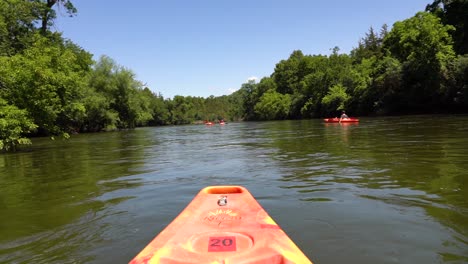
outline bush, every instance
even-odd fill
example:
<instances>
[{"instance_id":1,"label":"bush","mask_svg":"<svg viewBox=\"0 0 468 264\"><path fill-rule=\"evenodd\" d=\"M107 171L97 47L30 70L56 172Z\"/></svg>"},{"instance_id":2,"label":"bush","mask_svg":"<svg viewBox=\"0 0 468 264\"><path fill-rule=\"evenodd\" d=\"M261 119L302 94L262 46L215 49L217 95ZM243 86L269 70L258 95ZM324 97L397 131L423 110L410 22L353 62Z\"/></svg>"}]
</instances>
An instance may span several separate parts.
<instances>
[{"instance_id":1,"label":"bush","mask_svg":"<svg viewBox=\"0 0 468 264\"><path fill-rule=\"evenodd\" d=\"M12 150L14 151L18 145L32 144L29 138L23 137L27 134L37 128L37 125L33 123L32 119L28 117L26 110L22 110L17 108L16 106L8 105L6 101L0 98L0 150L10 151Z\"/></svg>"}]
</instances>

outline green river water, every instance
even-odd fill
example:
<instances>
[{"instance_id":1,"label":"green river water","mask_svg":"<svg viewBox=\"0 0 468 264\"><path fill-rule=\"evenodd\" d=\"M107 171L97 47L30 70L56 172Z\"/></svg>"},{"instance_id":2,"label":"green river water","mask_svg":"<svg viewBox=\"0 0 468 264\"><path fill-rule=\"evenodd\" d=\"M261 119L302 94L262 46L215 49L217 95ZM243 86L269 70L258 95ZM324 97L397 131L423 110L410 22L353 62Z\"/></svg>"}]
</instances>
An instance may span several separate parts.
<instances>
[{"instance_id":1,"label":"green river water","mask_svg":"<svg viewBox=\"0 0 468 264\"><path fill-rule=\"evenodd\" d=\"M224 126L207 126L201 125L142 128L129 131L74 135L68 140L34 139L31 147L21 152L0 154L0 263L127 263L182 210L204 186L233 184L245 186L266 210L315 264L348 263L468 263L468 115L396 117L362 118L360 123L353 125L325 124L320 120L228 123Z\"/></svg>"}]
</instances>

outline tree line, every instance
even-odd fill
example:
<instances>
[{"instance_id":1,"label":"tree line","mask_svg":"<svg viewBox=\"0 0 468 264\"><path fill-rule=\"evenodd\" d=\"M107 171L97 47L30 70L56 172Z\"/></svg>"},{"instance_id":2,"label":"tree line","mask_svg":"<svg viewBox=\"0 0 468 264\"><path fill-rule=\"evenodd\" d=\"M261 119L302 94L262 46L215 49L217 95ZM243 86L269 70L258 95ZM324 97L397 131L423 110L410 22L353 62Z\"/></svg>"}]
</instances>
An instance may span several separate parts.
<instances>
[{"instance_id":1,"label":"tree line","mask_svg":"<svg viewBox=\"0 0 468 264\"><path fill-rule=\"evenodd\" d=\"M468 40L467 26L468 0L437 0L427 6L425 11L403 21L396 22L390 30L385 24L378 32L371 28L349 54L340 53L336 46L330 55L305 55L299 50L293 51L289 58L277 63L273 73L257 82L249 81L241 86L239 90L230 95L208 98L185 96L163 97L135 78L135 74L129 69L117 64L111 57L103 56L94 62L92 54L50 29L56 16L54 8L61 5L71 17L78 12L70 0L2 0L0 4L0 150L13 150L19 145L31 143L30 138L36 136L68 136L74 133L133 128L140 126L177 125L222 119L231 120L274 120L311 118L332 115L345 109L354 115L394 114L448 112L466 112L468 108Z\"/></svg>"},{"instance_id":2,"label":"tree line","mask_svg":"<svg viewBox=\"0 0 468 264\"><path fill-rule=\"evenodd\" d=\"M71 134L75 133L134 128L138 126L190 124L196 120L214 120L228 115L228 97L209 98L176 96L171 99L166 99L160 94L153 92L141 82L135 79L135 74L129 69L119 65L111 57L103 56L94 62L92 54L78 46L70 40L62 37L61 33L50 30L56 16L55 9L58 5L72 17L77 11L70 0L1 0L0 5L0 150L13 150L19 145L31 143L30 138L36 136L62 136L67 138Z\"/></svg>"},{"instance_id":3,"label":"tree line","mask_svg":"<svg viewBox=\"0 0 468 264\"><path fill-rule=\"evenodd\" d=\"M375 115L439 113L468 112L468 0L437 0L427 6L425 12L419 12L412 17L395 23L390 30L386 24L377 31L371 27L355 48L348 54L340 54L338 46L333 49L331 55L305 55L299 50L294 51L288 59L278 62L271 76L262 79L258 84L252 82L244 84L233 96L239 98L245 118L251 120L296 119L319 117L334 115L345 109L354 115Z\"/></svg>"}]
</instances>

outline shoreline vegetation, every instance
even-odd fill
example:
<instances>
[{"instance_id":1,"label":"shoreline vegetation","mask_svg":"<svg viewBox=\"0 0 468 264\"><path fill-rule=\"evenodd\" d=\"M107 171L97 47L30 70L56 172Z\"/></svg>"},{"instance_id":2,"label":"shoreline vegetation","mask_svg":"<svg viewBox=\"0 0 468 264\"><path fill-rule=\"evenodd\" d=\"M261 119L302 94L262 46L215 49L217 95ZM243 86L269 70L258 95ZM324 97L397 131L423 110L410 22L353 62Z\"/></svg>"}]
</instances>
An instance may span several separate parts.
<instances>
[{"instance_id":1,"label":"shoreline vegetation","mask_svg":"<svg viewBox=\"0 0 468 264\"><path fill-rule=\"evenodd\" d=\"M135 79L135 74L129 69L116 63L111 57L103 56L95 61L92 54L75 44L72 40L63 38L61 33L50 30L56 16L56 10L60 8L72 16L78 12L70 0L8 0L0 2L0 151L14 151L21 145L31 144L30 138L40 136L69 138L70 134L134 128L144 126L201 124L205 121L246 121L320 118L335 115L344 109L355 116L447 113L468 113L468 27L466 18L468 3L464 0L436 0L426 6L424 10L405 20L395 22L391 28L384 24L378 31L371 28L349 54L340 53L339 47L335 47L330 55L308 55L299 50L292 51L290 57L277 63L273 73L257 82L249 81L241 86L239 90L229 95L207 98L187 96L164 98L162 94L154 92L140 81Z\"/></svg>"}]
</instances>

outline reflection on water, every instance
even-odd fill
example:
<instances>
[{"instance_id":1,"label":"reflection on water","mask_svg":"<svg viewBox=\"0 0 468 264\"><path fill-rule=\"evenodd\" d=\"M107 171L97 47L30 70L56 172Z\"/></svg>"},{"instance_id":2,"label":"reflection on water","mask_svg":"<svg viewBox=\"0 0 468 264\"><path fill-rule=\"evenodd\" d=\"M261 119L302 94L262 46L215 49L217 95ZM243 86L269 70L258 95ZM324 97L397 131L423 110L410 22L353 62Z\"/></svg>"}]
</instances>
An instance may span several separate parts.
<instances>
[{"instance_id":1,"label":"reflection on water","mask_svg":"<svg viewBox=\"0 0 468 264\"><path fill-rule=\"evenodd\" d=\"M326 124L316 120L246 123L231 123L224 126L193 126L144 128L131 131L73 136L69 141L36 139L31 150L0 155L0 263L126 263L181 211L199 190L207 185L237 184L246 186L272 216L315 263L468 263L468 139L467 116L437 116L433 117L400 117L361 119L360 124Z\"/></svg>"}]
</instances>

